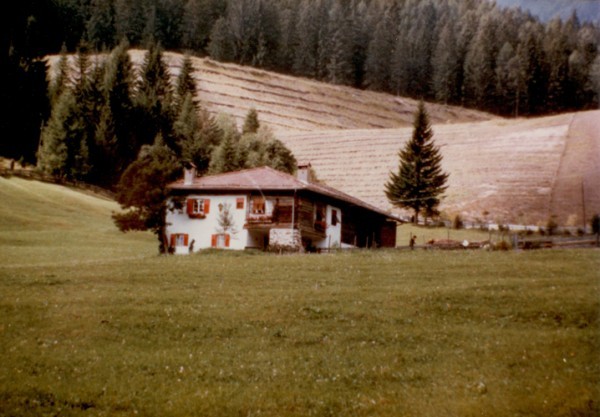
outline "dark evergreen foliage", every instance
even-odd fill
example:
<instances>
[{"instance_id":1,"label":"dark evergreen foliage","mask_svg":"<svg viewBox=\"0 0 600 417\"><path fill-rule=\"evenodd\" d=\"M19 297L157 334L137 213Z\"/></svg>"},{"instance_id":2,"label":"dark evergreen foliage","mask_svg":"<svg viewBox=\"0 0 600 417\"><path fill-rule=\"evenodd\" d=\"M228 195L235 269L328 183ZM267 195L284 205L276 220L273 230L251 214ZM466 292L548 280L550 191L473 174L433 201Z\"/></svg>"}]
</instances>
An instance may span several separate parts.
<instances>
[{"instance_id":1,"label":"dark evergreen foliage","mask_svg":"<svg viewBox=\"0 0 600 417\"><path fill-rule=\"evenodd\" d=\"M146 47L150 41L170 49L185 49L196 55L209 55L214 59L261 67L335 83L471 107L504 115L535 115L599 107L597 66L600 29L593 23L581 23L575 14L565 21L541 22L525 12L500 8L495 3L482 0L394 0L387 2L375 0L60 0L33 0L14 4L5 19L0 70L7 76L6 87L1 93L5 111L1 112L2 154L34 161L32 150L39 137L39 130L49 113L42 56L49 53L57 53L63 44L70 53L85 39L93 49L110 48L124 39L133 47ZM149 110L154 111L148 132L136 136L133 149L152 142L156 132L161 131L168 144L171 140L163 109L142 89L136 102L143 111L125 124L145 123ZM118 139L126 132L117 104L111 99L111 112L115 114L114 133ZM62 87L62 80L52 90L54 100ZM162 117L159 128L152 123ZM130 161L136 156L130 152L126 159Z\"/></svg>"},{"instance_id":2,"label":"dark evergreen foliage","mask_svg":"<svg viewBox=\"0 0 600 417\"><path fill-rule=\"evenodd\" d=\"M140 230L150 230L155 233L159 241L159 253L165 253L168 246L165 234L165 217L168 206L168 196L169 192L166 185L181 175L181 167L175 154L162 140L159 134L153 145L146 145L142 148L138 157L127 169L123 174L117 186L116 199L126 212L113 214L113 219L121 231Z\"/></svg>"},{"instance_id":3,"label":"dark evergreen foliage","mask_svg":"<svg viewBox=\"0 0 600 417\"><path fill-rule=\"evenodd\" d=\"M401 208L409 208L414 210L414 222L418 224L418 216L423 210L427 217L436 214L440 200L440 196L447 188L446 183L449 175L442 171L441 164L442 157L433 140L433 132L431 128L428 115L423 102L420 102L419 107L415 115L413 135L411 139L399 153L400 162L398 173L390 173L390 179L385 186L385 193L391 204Z\"/></svg>"}]
</instances>

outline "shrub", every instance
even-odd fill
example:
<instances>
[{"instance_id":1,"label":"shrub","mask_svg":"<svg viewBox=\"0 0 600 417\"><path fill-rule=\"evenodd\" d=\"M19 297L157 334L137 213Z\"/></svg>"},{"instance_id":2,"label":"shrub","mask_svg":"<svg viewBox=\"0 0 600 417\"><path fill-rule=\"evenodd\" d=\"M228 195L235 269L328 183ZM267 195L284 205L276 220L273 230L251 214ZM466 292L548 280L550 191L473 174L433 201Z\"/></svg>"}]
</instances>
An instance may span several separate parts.
<instances>
[{"instance_id":1,"label":"shrub","mask_svg":"<svg viewBox=\"0 0 600 417\"><path fill-rule=\"evenodd\" d=\"M494 249L496 250L507 251L507 250L511 249L511 247L509 243L504 240L501 240L494 245Z\"/></svg>"},{"instance_id":2,"label":"shrub","mask_svg":"<svg viewBox=\"0 0 600 417\"><path fill-rule=\"evenodd\" d=\"M453 228L456 229L462 229L464 225L461 217L457 214L454 218L453 223Z\"/></svg>"},{"instance_id":3,"label":"shrub","mask_svg":"<svg viewBox=\"0 0 600 417\"><path fill-rule=\"evenodd\" d=\"M551 236L555 234L558 227L558 225L553 216L548 221L546 226L546 230L548 235Z\"/></svg>"},{"instance_id":4,"label":"shrub","mask_svg":"<svg viewBox=\"0 0 600 417\"><path fill-rule=\"evenodd\" d=\"M591 224L593 234L599 234L600 232L600 215L598 214L596 214L592 217Z\"/></svg>"}]
</instances>

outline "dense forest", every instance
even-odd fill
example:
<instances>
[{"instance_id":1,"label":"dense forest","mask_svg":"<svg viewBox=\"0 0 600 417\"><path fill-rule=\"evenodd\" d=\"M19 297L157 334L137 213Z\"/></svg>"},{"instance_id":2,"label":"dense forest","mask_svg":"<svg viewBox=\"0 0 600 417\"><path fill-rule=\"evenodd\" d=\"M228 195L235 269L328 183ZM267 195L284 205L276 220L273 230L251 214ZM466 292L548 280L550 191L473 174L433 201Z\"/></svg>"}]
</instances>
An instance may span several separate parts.
<instances>
[{"instance_id":1,"label":"dense forest","mask_svg":"<svg viewBox=\"0 0 600 417\"><path fill-rule=\"evenodd\" d=\"M32 0L17 4L4 29L2 66L9 80L2 92L4 109L2 120L2 154L35 160L40 127L50 116L50 101L39 91L46 91L46 66L40 58L61 48L74 53L82 44L94 50L110 50L124 40L131 46L146 47L152 41L165 48L329 82L480 109L507 116L536 115L597 107L600 81L599 28L591 23L581 23L575 15L565 21L555 20L545 23L520 10L502 9L492 2L477 0L93 0ZM12 146L6 143L7 137L27 137Z\"/></svg>"}]
</instances>

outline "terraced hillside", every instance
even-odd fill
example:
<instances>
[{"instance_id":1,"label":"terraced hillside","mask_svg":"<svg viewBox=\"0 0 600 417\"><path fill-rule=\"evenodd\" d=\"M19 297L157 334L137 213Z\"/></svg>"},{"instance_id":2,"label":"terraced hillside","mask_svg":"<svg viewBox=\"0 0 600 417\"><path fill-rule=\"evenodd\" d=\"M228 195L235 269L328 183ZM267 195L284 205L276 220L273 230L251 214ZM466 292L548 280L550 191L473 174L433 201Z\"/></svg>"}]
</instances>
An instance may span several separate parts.
<instances>
[{"instance_id":1,"label":"terraced hillside","mask_svg":"<svg viewBox=\"0 0 600 417\"><path fill-rule=\"evenodd\" d=\"M441 208L449 217L458 214L472 220L478 219L505 223L544 224L553 214L561 224L576 226L582 225L584 205L587 219L600 211L600 110L535 119L501 120L463 124L439 124L433 126L435 140L443 155L443 167L450 175L448 192ZM398 167L398 151L411 136L412 128L395 129L329 131L297 134L291 133L278 135L300 160L311 162L320 180L380 207L390 208L383 191L390 172Z\"/></svg>"},{"instance_id":2,"label":"terraced hillside","mask_svg":"<svg viewBox=\"0 0 600 417\"><path fill-rule=\"evenodd\" d=\"M588 112L533 119L502 119L486 113L450 106L426 104L434 127L435 139L444 154L444 168L450 173L449 188L441 209L449 216L460 214L467 219L507 223L545 224L553 215L561 224L580 226L585 213L587 219L600 210L600 112ZM382 189L391 170L397 169L398 161L397 152L411 135L413 115L418 103L410 99L322 83L200 58L192 58L199 93L198 98L207 110L214 114L225 112L236 117L240 126L250 107L257 108L262 123L271 127L302 162L311 162L320 180L385 209L391 209ZM179 75L183 55L168 52L164 54L173 77ZM146 51L132 50L130 54L135 66L139 69ZM49 57L50 65L56 65L58 56Z\"/></svg>"},{"instance_id":3,"label":"terraced hillside","mask_svg":"<svg viewBox=\"0 0 600 417\"><path fill-rule=\"evenodd\" d=\"M203 58L192 58L199 93L197 97L205 108L213 114L228 113L237 119L240 126L249 110L254 107L259 113L261 123L268 125L276 132L346 129L394 128L411 125L413 115L418 103L414 100L378 93L337 86L232 64L222 63ZM490 114L451 106L431 105L429 109L434 123L462 122L488 120L495 117ZM169 66L171 75L175 77L179 74L183 57L181 54L166 52L164 57ZM143 61L145 50L130 50L130 56L135 66L139 68ZM58 62L58 56L53 56L48 58L52 67Z\"/></svg>"}]
</instances>

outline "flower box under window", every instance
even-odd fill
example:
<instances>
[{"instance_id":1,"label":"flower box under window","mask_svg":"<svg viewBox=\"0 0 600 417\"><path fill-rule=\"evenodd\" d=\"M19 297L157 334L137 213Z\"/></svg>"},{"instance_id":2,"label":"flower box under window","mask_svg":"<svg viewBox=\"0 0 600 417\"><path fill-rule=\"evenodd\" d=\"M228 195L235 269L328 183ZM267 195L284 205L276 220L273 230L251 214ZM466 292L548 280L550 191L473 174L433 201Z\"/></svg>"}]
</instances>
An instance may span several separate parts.
<instances>
[{"instance_id":1,"label":"flower box under window","mask_svg":"<svg viewBox=\"0 0 600 417\"><path fill-rule=\"evenodd\" d=\"M187 213L190 218L204 219L210 210L210 200L205 198L189 198L187 201Z\"/></svg>"}]
</instances>

